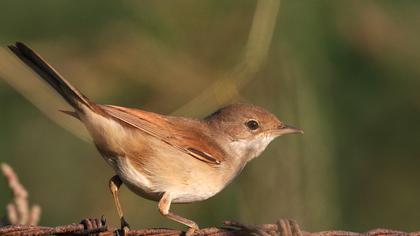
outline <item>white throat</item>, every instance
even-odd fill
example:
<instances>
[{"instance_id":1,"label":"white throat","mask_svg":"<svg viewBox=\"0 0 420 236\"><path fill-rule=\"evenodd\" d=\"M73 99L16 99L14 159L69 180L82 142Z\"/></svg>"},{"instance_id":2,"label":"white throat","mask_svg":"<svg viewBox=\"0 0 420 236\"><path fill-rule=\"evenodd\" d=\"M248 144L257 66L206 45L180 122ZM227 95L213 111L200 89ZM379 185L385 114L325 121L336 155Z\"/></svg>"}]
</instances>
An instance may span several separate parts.
<instances>
[{"instance_id":1,"label":"white throat","mask_svg":"<svg viewBox=\"0 0 420 236\"><path fill-rule=\"evenodd\" d=\"M262 135L254 139L249 140L247 139L236 140L231 142L230 144L231 150L235 153L237 158L249 161L258 156L265 150L268 145L276 136L270 135Z\"/></svg>"}]
</instances>

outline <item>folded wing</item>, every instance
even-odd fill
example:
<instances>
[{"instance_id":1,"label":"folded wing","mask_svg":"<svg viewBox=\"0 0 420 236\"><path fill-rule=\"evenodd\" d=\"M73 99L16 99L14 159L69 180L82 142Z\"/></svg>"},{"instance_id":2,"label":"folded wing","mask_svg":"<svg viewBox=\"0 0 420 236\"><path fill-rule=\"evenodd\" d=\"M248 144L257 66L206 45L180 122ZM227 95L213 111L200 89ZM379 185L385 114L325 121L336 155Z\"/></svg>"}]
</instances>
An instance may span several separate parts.
<instances>
[{"instance_id":1,"label":"folded wing","mask_svg":"<svg viewBox=\"0 0 420 236\"><path fill-rule=\"evenodd\" d=\"M172 117L165 117L158 114L137 109L106 105L99 105L108 115L123 124L139 130L151 136L160 140L168 145L185 153L199 160L210 164L219 165L224 159L224 152L219 145L212 140L209 133L210 131L205 128L196 120L186 120L186 118ZM191 123L196 123L196 125L192 127Z\"/></svg>"}]
</instances>

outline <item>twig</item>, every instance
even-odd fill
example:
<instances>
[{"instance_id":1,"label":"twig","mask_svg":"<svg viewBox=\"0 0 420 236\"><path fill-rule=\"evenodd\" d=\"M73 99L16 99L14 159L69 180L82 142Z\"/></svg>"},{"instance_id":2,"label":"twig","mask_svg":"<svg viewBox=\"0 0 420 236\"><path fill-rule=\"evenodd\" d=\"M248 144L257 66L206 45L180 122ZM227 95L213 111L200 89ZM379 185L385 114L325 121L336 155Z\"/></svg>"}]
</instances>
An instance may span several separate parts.
<instances>
[{"instance_id":1,"label":"twig","mask_svg":"<svg viewBox=\"0 0 420 236\"><path fill-rule=\"evenodd\" d=\"M361 233L342 231L334 231L312 232L301 231L299 226L295 221L289 220L280 220L275 224L251 225L247 225L232 221L226 221L224 227L215 227L205 228L195 231L193 235L200 236L209 235L216 236L258 235L303 236L420 236L420 231L410 233L387 229L376 229ZM72 224L54 227L15 225L0 227L0 235L40 235L63 234L72 234L83 235L94 234L102 236L106 236L121 235L121 232L116 229L106 227L104 217L100 220L96 219L85 219L79 224ZM126 235L131 236L143 235L144 236L176 236L185 235L186 232L174 229L156 228L152 229L129 230Z\"/></svg>"},{"instance_id":2,"label":"twig","mask_svg":"<svg viewBox=\"0 0 420 236\"><path fill-rule=\"evenodd\" d=\"M39 205L34 205L29 209L28 194L25 188L20 182L18 177L11 167L4 163L0 163L1 170L6 178L9 186L13 194L13 201L7 205L6 210L6 215L3 221L5 222L0 221L0 225L10 224L29 225L37 225L40 219L41 209Z\"/></svg>"}]
</instances>

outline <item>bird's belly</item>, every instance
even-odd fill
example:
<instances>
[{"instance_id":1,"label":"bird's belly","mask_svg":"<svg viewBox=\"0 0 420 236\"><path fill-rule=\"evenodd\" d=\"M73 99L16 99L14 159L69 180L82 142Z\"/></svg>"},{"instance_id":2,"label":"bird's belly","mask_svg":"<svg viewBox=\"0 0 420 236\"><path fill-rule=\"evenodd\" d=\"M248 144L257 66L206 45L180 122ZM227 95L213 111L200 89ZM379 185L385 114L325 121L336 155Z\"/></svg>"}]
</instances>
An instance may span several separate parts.
<instances>
[{"instance_id":1,"label":"bird's belly","mask_svg":"<svg viewBox=\"0 0 420 236\"><path fill-rule=\"evenodd\" d=\"M224 185L218 184L218 181L209 181L210 176L199 169L193 169L189 168L188 164L182 169L178 169L178 166L169 164L162 168L158 170L152 170L153 174L152 176L136 168L134 168L130 160L124 157L118 157L116 158L108 158L107 161L110 164L126 186L135 193L147 199L155 201L159 201L164 192L170 192L172 197L172 203L187 203L205 200L213 196L223 189Z\"/></svg>"},{"instance_id":2,"label":"bird's belly","mask_svg":"<svg viewBox=\"0 0 420 236\"><path fill-rule=\"evenodd\" d=\"M170 196L174 197L173 198L172 203L188 203L206 200L207 199L213 196L219 192L220 191L208 191L207 189L203 189L203 191L197 191L196 189L193 191L188 191L176 192Z\"/></svg>"},{"instance_id":3,"label":"bird's belly","mask_svg":"<svg viewBox=\"0 0 420 236\"><path fill-rule=\"evenodd\" d=\"M170 192L172 197L172 203L187 203L205 200L213 196L225 187L208 180L208 176L203 176L203 174L195 171L191 171L187 169L182 172L175 171L179 174L175 176L171 177L165 169L154 173L155 175L152 177L139 171L135 168L126 157L118 157L116 158L108 159L107 161L113 168L123 182L131 191L144 198L155 201L159 201L164 192Z\"/></svg>"},{"instance_id":4,"label":"bird's belly","mask_svg":"<svg viewBox=\"0 0 420 236\"><path fill-rule=\"evenodd\" d=\"M158 201L162 195L162 193L153 188L152 182L149 180L148 176L136 170L132 165L127 158L123 157L113 157L111 158L107 157L103 157L111 166L120 178L125 185L132 191L138 195L150 200Z\"/></svg>"}]
</instances>

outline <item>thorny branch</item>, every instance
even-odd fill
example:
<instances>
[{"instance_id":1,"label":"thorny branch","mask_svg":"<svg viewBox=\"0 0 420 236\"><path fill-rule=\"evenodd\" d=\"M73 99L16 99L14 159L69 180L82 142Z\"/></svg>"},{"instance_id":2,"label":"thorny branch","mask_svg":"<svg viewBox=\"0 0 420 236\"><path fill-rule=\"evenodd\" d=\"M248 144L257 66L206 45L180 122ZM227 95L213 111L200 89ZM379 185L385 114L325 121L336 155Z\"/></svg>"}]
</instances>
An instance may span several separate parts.
<instances>
[{"instance_id":1,"label":"thorny branch","mask_svg":"<svg viewBox=\"0 0 420 236\"><path fill-rule=\"evenodd\" d=\"M420 236L420 231L409 233L400 231L385 229L376 229L361 233L342 231L336 231L310 232L302 231L297 223L291 220L279 220L274 224L252 225L246 225L236 222L229 221L225 222L223 227L217 227L205 228L195 231L192 235L201 236L207 235L216 236L256 235L266 236L270 235L291 236ZM79 224L73 224L54 227L34 226L15 225L0 227L0 235L41 235L62 234L85 235L93 234L103 236L121 235L121 232L113 228L108 228L104 219L85 219ZM155 229L130 230L125 234L131 236L141 235L148 236L172 236L185 235L187 232L174 229L155 228Z\"/></svg>"}]
</instances>

